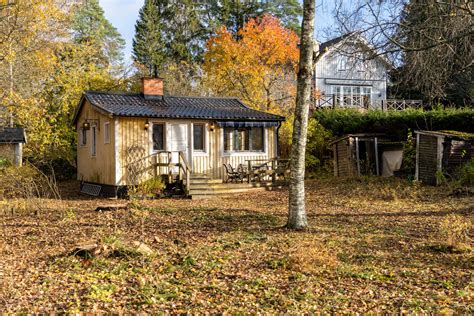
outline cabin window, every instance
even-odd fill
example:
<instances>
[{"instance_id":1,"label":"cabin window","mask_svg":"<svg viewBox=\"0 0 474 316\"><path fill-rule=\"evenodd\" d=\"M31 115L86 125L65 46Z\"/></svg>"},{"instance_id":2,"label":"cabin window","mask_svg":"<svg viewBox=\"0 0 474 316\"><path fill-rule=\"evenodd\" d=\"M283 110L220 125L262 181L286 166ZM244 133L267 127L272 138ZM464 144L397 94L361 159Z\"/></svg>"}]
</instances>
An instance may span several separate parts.
<instances>
[{"instance_id":1,"label":"cabin window","mask_svg":"<svg viewBox=\"0 0 474 316\"><path fill-rule=\"evenodd\" d=\"M157 123L153 124L152 136L153 142L153 150L157 151L161 151L165 149L165 144L164 135L165 137L164 130L164 124L155 124Z\"/></svg>"},{"instance_id":2,"label":"cabin window","mask_svg":"<svg viewBox=\"0 0 474 316\"><path fill-rule=\"evenodd\" d=\"M91 150L91 156L95 157L96 156L96 152L97 134L97 127L95 126L91 126L91 138L92 143Z\"/></svg>"},{"instance_id":3,"label":"cabin window","mask_svg":"<svg viewBox=\"0 0 474 316\"><path fill-rule=\"evenodd\" d=\"M83 128L80 128L79 137L79 143L81 146L85 146L87 143L87 130Z\"/></svg>"},{"instance_id":4,"label":"cabin window","mask_svg":"<svg viewBox=\"0 0 474 316\"><path fill-rule=\"evenodd\" d=\"M224 149L226 152L239 151L247 151L264 152L264 134L263 127L252 127L238 128L228 127L224 129Z\"/></svg>"},{"instance_id":5,"label":"cabin window","mask_svg":"<svg viewBox=\"0 0 474 316\"><path fill-rule=\"evenodd\" d=\"M204 145L205 142L204 137L205 137L204 132L204 124L193 124L193 149L196 151L203 151L205 150Z\"/></svg>"},{"instance_id":6,"label":"cabin window","mask_svg":"<svg viewBox=\"0 0 474 316\"><path fill-rule=\"evenodd\" d=\"M104 142L105 144L110 143L110 124L109 122L105 122L104 125Z\"/></svg>"}]
</instances>

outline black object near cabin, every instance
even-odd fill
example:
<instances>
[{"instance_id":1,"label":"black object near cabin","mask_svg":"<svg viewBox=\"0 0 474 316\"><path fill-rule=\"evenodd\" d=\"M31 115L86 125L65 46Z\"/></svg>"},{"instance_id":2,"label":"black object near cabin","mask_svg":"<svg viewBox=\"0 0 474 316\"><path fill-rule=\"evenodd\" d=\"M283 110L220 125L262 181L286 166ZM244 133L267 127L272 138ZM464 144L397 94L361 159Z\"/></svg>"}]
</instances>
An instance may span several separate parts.
<instances>
[{"instance_id":1,"label":"black object near cabin","mask_svg":"<svg viewBox=\"0 0 474 316\"><path fill-rule=\"evenodd\" d=\"M429 185L438 185L443 177L456 177L456 173L460 170L462 166L474 156L474 134L452 131L415 131L416 137L416 162L415 179Z\"/></svg>"}]
</instances>

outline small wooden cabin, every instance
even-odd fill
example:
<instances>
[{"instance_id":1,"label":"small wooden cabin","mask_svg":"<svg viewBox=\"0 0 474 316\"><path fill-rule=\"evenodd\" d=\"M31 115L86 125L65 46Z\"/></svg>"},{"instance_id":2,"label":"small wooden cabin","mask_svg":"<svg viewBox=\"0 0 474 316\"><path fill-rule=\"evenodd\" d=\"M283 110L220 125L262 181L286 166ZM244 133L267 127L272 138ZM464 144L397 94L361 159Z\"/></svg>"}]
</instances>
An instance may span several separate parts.
<instances>
[{"instance_id":1,"label":"small wooden cabin","mask_svg":"<svg viewBox=\"0 0 474 316\"><path fill-rule=\"evenodd\" d=\"M330 143L333 150L334 175L338 177L351 177L365 175L373 175L392 176L394 171L400 170L403 156L402 151L403 146L401 142L392 142L386 135L382 134L364 133L366 134L348 134L336 139Z\"/></svg>"},{"instance_id":2,"label":"small wooden cabin","mask_svg":"<svg viewBox=\"0 0 474 316\"><path fill-rule=\"evenodd\" d=\"M461 167L474 156L474 134L452 131L415 131L416 137L416 160L415 179L426 184L435 185L439 184L440 179L438 174L441 172L445 175L454 176Z\"/></svg>"},{"instance_id":3,"label":"small wooden cabin","mask_svg":"<svg viewBox=\"0 0 474 316\"><path fill-rule=\"evenodd\" d=\"M26 143L26 136L23 128L14 128L0 127L0 159L5 159L11 163L15 166L21 166L23 157L23 144Z\"/></svg>"},{"instance_id":4,"label":"small wooden cabin","mask_svg":"<svg viewBox=\"0 0 474 316\"><path fill-rule=\"evenodd\" d=\"M74 120L78 138L77 153L77 174L79 180L100 191L102 195L116 195L119 189L159 175L178 177L189 183L189 175L204 175L212 179L222 179L224 175L223 164L231 164L234 168L251 160L277 158L278 129L284 119L283 117L249 108L237 98L193 97L167 96L163 94L163 80L159 78L143 78L142 83L142 93L133 94L86 91L80 101L75 113Z\"/></svg>"}]
</instances>

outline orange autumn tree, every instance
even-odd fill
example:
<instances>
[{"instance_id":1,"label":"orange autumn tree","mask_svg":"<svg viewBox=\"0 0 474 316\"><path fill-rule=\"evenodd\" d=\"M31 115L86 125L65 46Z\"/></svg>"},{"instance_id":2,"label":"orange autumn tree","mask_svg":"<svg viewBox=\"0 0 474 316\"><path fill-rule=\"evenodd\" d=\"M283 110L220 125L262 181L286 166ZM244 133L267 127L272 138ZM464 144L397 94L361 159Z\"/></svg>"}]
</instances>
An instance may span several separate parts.
<instances>
[{"instance_id":1,"label":"orange autumn tree","mask_svg":"<svg viewBox=\"0 0 474 316\"><path fill-rule=\"evenodd\" d=\"M296 71L299 55L298 45L299 39L296 33L282 26L278 18L265 14L262 18L250 20L235 36L224 28L220 29L216 36L211 38L206 44L207 50L204 56L205 81L210 90L217 95L226 95L238 97L251 107L257 109L285 115L290 114L294 106Z\"/></svg>"}]
</instances>

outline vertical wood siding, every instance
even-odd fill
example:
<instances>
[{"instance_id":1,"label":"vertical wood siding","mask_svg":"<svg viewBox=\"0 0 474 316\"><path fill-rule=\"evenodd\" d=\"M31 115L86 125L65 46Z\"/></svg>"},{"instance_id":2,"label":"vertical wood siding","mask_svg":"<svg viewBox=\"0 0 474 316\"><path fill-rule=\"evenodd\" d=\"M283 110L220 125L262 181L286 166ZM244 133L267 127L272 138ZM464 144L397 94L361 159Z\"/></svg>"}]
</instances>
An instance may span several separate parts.
<instances>
[{"instance_id":1,"label":"vertical wood siding","mask_svg":"<svg viewBox=\"0 0 474 316\"><path fill-rule=\"evenodd\" d=\"M150 132L144 128L146 120L145 118L120 118L119 125L119 136L121 140L118 153L120 162L121 173L121 179L116 180L118 185L126 185L135 177L136 173L141 172L148 167L152 160L144 158L151 154L151 145ZM130 164L134 162L142 160L141 162L137 163L137 169L130 169ZM142 174L139 180L143 180L142 178L144 175Z\"/></svg>"},{"instance_id":2,"label":"vertical wood siding","mask_svg":"<svg viewBox=\"0 0 474 316\"><path fill-rule=\"evenodd\" d=\"M422 181L423 183L427 184L436 185L437 160L438 146L437 136L432 136L420 134L418 148L418 162L417 160L418 168L418 180Z\"/></svg>"},{"instance_id":3,"label":"vertical wood siding","mask_svg":"<svg viewBox=\"0 0 474 316\"><path fill-rule=\"evenodd\" d=\"M222 178L224 174L223 167L223 163L229 163L236 167L240 164L247 164L246 160L269 159L276 157L276 140L275 135L276 131L276 127L266 128L266 134L265 144L266 152L261 154L256 154L245 153L241 155L235 154L229 155L223 154L223 147L221 135L223 129L217 128L211 132L206 124L206 131L207 135L205 139L208 143L206 147L206 153L198 152L191 153L192 161L190 163L193 173L206 174L214 178ZM144 130L145 118L120 118L119 123L119 136L121 140L119 144L119 154L121 175L121 179L116 180L118 185L126 185L128 181L127 178L131 171L126 168L130 161L140 159L140 154L144 157L152 154L151 131ZM191 121L189 121L189 138L190 146L192 149L192 142ZM133 146L135 159L127 158L128 153ZM148 159L142 168L148 168L152 160ZM167 174L166 168L161 168L158 173ZM172 119L165 122L166 124L173 123ZM196 123L210 123L201 121L192 121ZM165 162L165 157L163 157L161 162Z\"/></svg>"},{"instance_id":4,"label":"vertical wood siding","mask_svg":"<svg viewBox=\"0 0 474 316\"><path fill-rule=\"evenodd\" d=\"M335 157L337 160L335 164L336 166L336 176L344 177L348 177L352 176L353 171L351 157L350 146L344 142L349 141L349 139L345 139L338 142L334 145Z\"/></svg>"},{"instance_id":5,"label":"vertical wood siding","mask_svg":"<svg viewBox=\"0 0 474 316\"><path fill-rule=\"evenodd\" d=\"M97 123L96 148L96 156L92 157L91 153L92 139L92 128L87 131L87 144L84 146L78 144L77 149L77 179L89 182L112 185L115 185L115 154L114 119L93 109L89 102L85 99L85 103L82 109L76 125L77 129L77 139L80 139L80 129L86 119L91 120L91 125ZM109 121L109 127L110 143L104 143L104 122Z\"/></svg>"}]
</instances>

